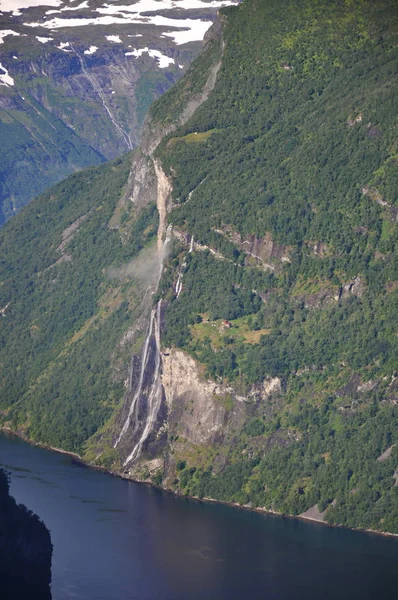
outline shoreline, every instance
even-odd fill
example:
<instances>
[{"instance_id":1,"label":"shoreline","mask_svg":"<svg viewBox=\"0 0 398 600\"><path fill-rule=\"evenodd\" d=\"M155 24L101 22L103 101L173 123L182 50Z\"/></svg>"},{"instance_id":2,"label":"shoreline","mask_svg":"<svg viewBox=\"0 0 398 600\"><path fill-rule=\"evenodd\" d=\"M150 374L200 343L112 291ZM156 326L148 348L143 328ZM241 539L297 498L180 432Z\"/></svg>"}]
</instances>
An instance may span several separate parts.
<instances>
[{"instance_id":1,"label":"shoreline","mask_svg":"<svg viewBox=\"0 0 398 600\"><path fill-rule=\"evenodd\" d=\"M78 462L84 467L99 471L137 484L143 484L174 496L180 498L202 503L215 504L222 505L266 515L309 522L333 528L338 528L392 538L398 538L398 533L392 533L369 529L361 529L337 524L333 524L310 517L296 515L292 515L259 507L254 507L240 504L228 501L218 500L206 497L202 498L194 496L186 496L165 487L156 485L149 481L139 480L115 471L84 461L79 454L41 443L32 440L22 434L11 429L3 426L0 431L16 437L29 444L46 450L69 456Z\"/></svg>"}]
</instances>

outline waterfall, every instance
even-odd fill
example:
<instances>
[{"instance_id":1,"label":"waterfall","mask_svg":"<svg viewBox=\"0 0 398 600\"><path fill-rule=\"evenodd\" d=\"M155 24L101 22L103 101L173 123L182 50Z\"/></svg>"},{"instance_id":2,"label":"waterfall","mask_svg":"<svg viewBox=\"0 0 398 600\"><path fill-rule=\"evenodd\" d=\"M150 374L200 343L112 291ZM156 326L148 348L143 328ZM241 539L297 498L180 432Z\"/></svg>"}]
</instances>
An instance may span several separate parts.
<instances>
[{"instance_id":1,"label":"waterfall","mask_svg":"<svg viewBox=\"0 0 398 600\"><path fill-rule=\"evenodd\" d=\"M120 135L123 139L129 151L134 148L133 144L129 134L125 131L117 121L114 115L110 109L106 100L106 97L100 86L97 82L94 76L91 75L87 69L83 57L78 53L73 44L69 42L71 48L77 57L79 61L81 68L83 76L88 80L94 90L97 94L101 101L103 106L109 117L112 123Z\"/></svg>"},{"instance_id":2,"label":"waterfall","mask_svg":"<svg viewBox=\"0 0 398 600\"><path fill-rule=\"evenodd\" d=\"M145 427L138 441L124 463L124 467L130 462L138 458L141 452L142 447L144 443L148 438L156 423L159 411L162 401L162 392L161 373L160 368L161 364L160 343L161 308L161 300L158 301L157 308L152 311L154 327L155 351L155 362L152 382L150 386L147 401L147 413Z\"/></svg>"},{"instance_id":3,"label":"waterfall","mask_svg":"<svg viewBox=\"0 0 398 600\"><path fill-rule=\"evenodd\" d=\"M137 459L140 454L142 446L152 431L157 419L162 400L162 389L160 368L161 364L160 341L161 313L161 299L156 305L151 312L149 325L141 356L141 366L136 389L132 399L127 417L113 448L116 448L128 430L133 420L134 426L132 434L134 438L140 426L139 418L140 404L141 399L144 398L147 387L147 407L144 430L124 464L125 465L133 459ZM166 232L166 236L159 253L160 262L157 287L159 283L172 235L172 225L168 225ZM149 359L153 348L155 355L155 363L151 374L152 365ZM133 365L132 363L130 378L130 390L133 390ZM151 384L147 386L148 378L151 378Z\"/></svg>"},{"instance_id":4,"label":"waterfall","mask_svg":"<svg viewBox=\"0 0 398 600\"><path fill-rule=\"evenodd\" d=\"M149 328L147 336L145 341L141 358L141 368L137 388L132 400L127 418L124 423L120 433L114 445L115 449L117 446L129 427L131 418L135 410L138 400L142 393L144 377L149 354L149 347L153 329L155 314L155 308L151 312ZM132 388L133 380L132 382L133 374L133 367L131 367L130 388Z\"/></svg>"},{"instance_id":5,"label":"waterfall","mask_svg":"<svg viewBox=\"0 0 398 600\"><path fill-rule=\"evenodd\" d=\"M186 259L186 255L185 257L179 271L177 281L175 287L175 293L177 300L182 290L182 281L184 272L187 265ZM194 243L194 238L195 237L191 236L190 243L190 245L188 253L190 253L193 251Z\"/></svg>"}]
</instances>

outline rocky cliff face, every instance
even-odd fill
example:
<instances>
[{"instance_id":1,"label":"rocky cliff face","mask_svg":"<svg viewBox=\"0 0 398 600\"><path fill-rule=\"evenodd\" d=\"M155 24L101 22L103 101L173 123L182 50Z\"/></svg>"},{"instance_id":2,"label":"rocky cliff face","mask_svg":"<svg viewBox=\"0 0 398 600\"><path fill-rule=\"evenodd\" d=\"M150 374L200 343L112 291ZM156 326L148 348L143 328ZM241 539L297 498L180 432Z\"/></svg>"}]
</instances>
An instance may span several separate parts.
<instances>
[{"instance_id":1,"label":"rocky cliff face","mask_svg":"<svg viewBox=\"0 0 398 600\"><path fill-rule=\"evenodd\" d=\"M17 505L15 501L9 494L9 486L6 473L0 469L0 590L3 598L12 598L16 600L22 600L26 598L37 598L43 600L51 600L50 584L51 580L51 566L52 546L49 532L39 518L22 505Z\"/></svg>"},{"instance_id":2,"label":"rocky cliff face","mask_svg":"<svg viewBox=\"0 0 398 600\"><path fill-rule=\"evenodd\" d=\"M170 421L170 413L173 395L169 387L167 396L163 379L164 360L167 354L161 352L161 338L163 317L162 300L150 312L146 311L147 331L141 350L141 354L133 357L130 369L128 391L125 396L124 406L118 419L113 444L121 453L124 472L140 477L147 473L148 464L152 465L149 472L153 471L152 459L162 453L168 438L167 433ZM202 89L186 97L183 111L174 122L162 125L149 118L143 133L143 140L140 150L135 153L125 193L121 201L123 204L132 203L138 211L152 201L156 201L159 218L157 237L157 261L158 277L150 281L147 291L148 297L156 292L172 239L172 227L167 228L167 215L170 209L171 185L154 153L163 138L180 125L184 124L207 98L214 86L222 62L218 57L210 67L209 72ZM217 21L206 41L205 54L214 51L214 46L222 47L221 29ZM204 387L201 392L198 384L197 393L207 395ZM191 372L195 372L195 365L191 365ZM178 386L178 376L174 380ZM155 463L159 472L159 462Z\"/></svg>"}]
</instances>

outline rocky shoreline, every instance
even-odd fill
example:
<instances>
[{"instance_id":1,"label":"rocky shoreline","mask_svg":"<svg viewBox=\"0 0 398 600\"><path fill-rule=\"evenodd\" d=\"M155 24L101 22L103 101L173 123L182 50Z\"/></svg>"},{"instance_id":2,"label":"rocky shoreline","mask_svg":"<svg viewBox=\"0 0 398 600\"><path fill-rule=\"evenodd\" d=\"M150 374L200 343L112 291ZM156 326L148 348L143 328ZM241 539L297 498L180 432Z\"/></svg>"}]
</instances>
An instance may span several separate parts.
<instances>
[{"instance_id":1,"label":"rocky shoreline","mask_svg":"<svg viewBox=\"0 0 398 600\"><path fill-rule=\"evenodd\" d=\"M153 483L149 481L136 479L123 473L100 466L84 461L81 456L75 453L33 441L23 434L13 430L8 427L1 427L0 431L19 438L29 444L51 451L69 456L84 466L107 474L116 477L139 484L143 484L180 498L188 499L197 502L218 504L246 510L272 516L290 519L297 519L303 521L310 521L317 524L329 527L346 529L388 537L398 538L398 534L389 532L385 532L377 530L352 528L328 523L312 516L304 516L305 512L299 515L291 515L268 509L219 500L205 497L201 498L193 496L185 496L165 487Z\"/></svg>"}]
</instances>

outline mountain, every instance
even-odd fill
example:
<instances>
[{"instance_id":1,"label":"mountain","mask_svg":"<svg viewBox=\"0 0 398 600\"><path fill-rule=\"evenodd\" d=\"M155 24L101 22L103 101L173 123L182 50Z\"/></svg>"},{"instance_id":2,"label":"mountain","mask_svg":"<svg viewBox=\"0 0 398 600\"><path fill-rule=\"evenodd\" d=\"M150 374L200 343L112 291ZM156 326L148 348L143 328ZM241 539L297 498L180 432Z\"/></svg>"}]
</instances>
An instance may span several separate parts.
<instances>
[{"instance_id":1,"label":"mountain","mask_svg":"<svg viewBox=\"0 0 398 600\"><path fill-rule=\"evenodd\" d=\"M15 501L9 494L9 481L6 473L0 468L0 571L1 579L0 588L3 598L12 598L16 600L22 600L26 598L39 598L43 600L51 600L51 590L50 592L52 546L49 532L39 518L22 505L17 505Z\"/></svg>"},{"instance_id":2,"label":"mountain","mask_svg":"<svg viewBox=\"0 0 398 600\"><path fill-rule=\"evenodd\" d=\"M201 47L204 34L214 19L218 7L230 2L208 2L200 0L127 1L119 5L102 2L53 0L41 3L37 0L0 0L0 134L2 141L0 152L0 224L15 213L32 198L76 170L113 159L138 145L142 123L149 105L182 75Z\"/></svg>"},{"instance_id":3,"label":"mountain","mask_svg":"<svg viewBox=\"0 0 398 600\"><path fill-rule=\"evenodd\" d=\"M398 532L397 355L396 315L398 306L397 219L396 38L396 1L246 0L238 6L222 9L204 48L185 76L151 106L139 148L115 162L75 174L34 201L1 230L1 423L39 442L80 453L85 460L139 480L150 481L181 494L208 498L365 529Z\"/></svg>"}]
</instances>

